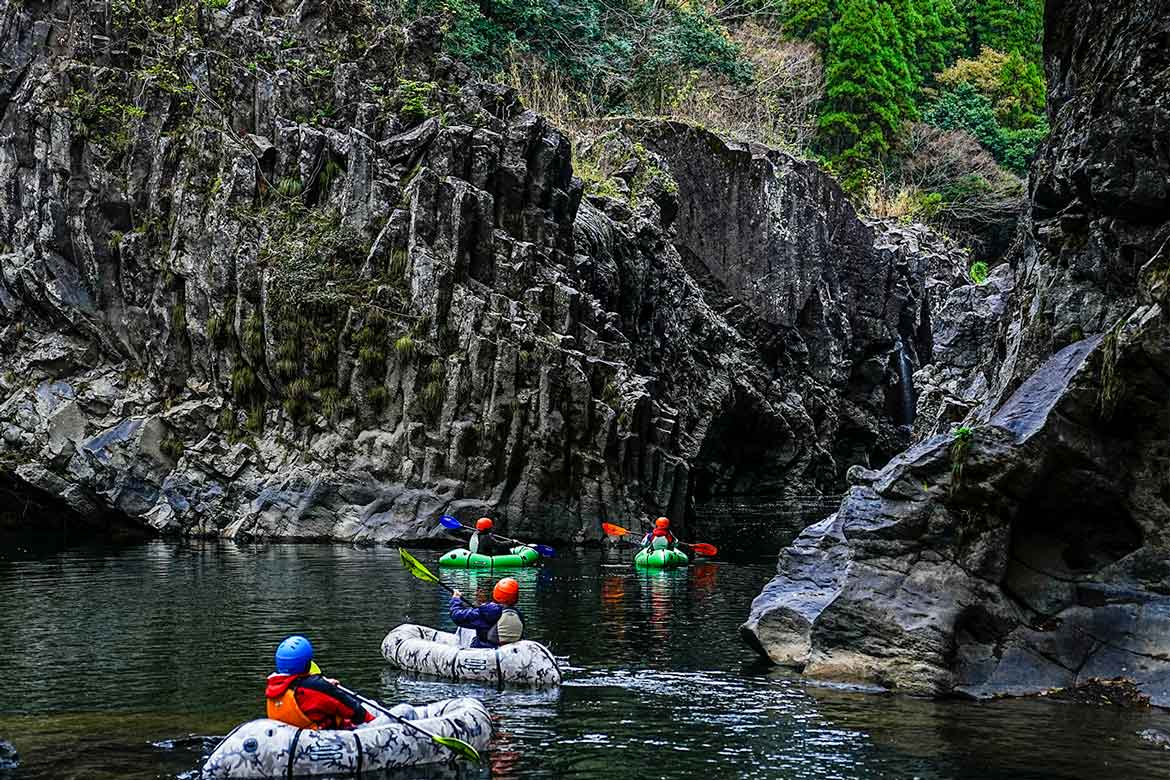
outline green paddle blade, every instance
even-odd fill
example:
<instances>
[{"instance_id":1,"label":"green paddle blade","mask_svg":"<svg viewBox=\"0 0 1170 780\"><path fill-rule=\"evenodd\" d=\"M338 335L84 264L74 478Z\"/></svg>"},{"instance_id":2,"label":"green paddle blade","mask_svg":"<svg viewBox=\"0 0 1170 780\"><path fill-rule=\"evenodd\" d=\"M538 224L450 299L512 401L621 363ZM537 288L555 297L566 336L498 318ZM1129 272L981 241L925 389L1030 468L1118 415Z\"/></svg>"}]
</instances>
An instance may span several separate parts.
<instances>
[{"instance_id":1,"label":"green paddle blade","mask_svg":"<svg viewBox=\"0 0 1170 780\"><path fill-rule=\"evenodd\" d=\"M420 562L404 549L399 548L401 562L408 572L417 578L424 581L436 584L442 584L438 577L430 571Z\"/></svg>"},{"instance_id":2,"label":"green paddle blade","mask_svg":"<svg viewBox=\"0 0 1170 780\"><path fill-rule=\"evenodd\" d=\"M481 756L477 749L465 741L452 737L448 737L436 735L432 735L432 740L437 744L447 748L463 757L478 763L482 761Z\"/></svg>"}]
</instances>

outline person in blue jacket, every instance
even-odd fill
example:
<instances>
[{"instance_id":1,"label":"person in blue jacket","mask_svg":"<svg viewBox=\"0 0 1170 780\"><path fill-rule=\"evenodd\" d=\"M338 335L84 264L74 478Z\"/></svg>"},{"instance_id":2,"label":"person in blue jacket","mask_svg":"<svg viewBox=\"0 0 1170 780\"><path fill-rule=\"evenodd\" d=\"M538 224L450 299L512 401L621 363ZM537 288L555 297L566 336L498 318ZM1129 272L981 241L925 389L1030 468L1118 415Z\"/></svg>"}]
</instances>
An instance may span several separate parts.
<instances>
[{"instance_id":1,"label":"person in blue jacket","mask_svg":"<svg viewBox=\"0 0 1170 780\"><path fill-rule=\"evenodd\" d=\"M476 630L476 637L471 644L472 648L493 648L519 641L523 638L524 628L523 616L515 606L518 600L519 584L513 577L500 579L493 589L493 601L476 607L468 606L463 602L461 592L454 591L450 604L450 616L457 626Z\"/></svg>"}]
</instances>

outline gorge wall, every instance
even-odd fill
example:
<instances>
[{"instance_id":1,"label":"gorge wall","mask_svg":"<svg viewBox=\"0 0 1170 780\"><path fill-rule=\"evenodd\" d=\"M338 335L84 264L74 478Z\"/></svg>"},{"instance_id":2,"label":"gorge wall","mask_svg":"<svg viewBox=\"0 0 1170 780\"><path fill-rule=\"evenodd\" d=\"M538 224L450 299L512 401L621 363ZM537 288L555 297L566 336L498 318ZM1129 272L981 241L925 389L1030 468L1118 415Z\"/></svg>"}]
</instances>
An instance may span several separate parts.
<instances>
[{"instance_id":1,"label":"gorge wall","mask_svg":"<svg viewBox=\"0 0 1170 780\"><path fill-rule=\"evenodd\" d=\"M76 518L111 518L166 533L379 542L434 537L438 514L497 516L506 532L548 539L597 539L600 521L667 513L684 526L706 517L715 533L753 505L840 492L848 465L882 463L909 441L905 368L930 363L931 319L964 273L963 255L921 229L862 222L833 181L812 166L775 151L729 143L701 129L651 121L621 124L604 139L625 155L622 196L586 195L567 139L503 87L481 84L440 54L435 19L404 25L359 2L241 3L27 0L0 8L0 475L6 495L52 502Z\"/></svg>"},{"instance_id":2,"label":"gorge wall","mask_svg":"<svg viewBox=\"0 0 1170 780\"><path fill-rule=\"evenodd\" d=\"M835 514L810 527L780 557L778 574L756 600L741 634L766 657L819 678L869 683L912 693L987 696L1025 694L1085 684L1095 679L1124 677L1155 704L1170 706L1170 383L1170 147L1170 2L1049 0L1045 47L1052 134L1032 168L1030 213L1011 259L984 287L953 290L935 320L935 365L919 372L921 441L878 471L852 470L852 486Z\"/></svg>"}]
</instances>

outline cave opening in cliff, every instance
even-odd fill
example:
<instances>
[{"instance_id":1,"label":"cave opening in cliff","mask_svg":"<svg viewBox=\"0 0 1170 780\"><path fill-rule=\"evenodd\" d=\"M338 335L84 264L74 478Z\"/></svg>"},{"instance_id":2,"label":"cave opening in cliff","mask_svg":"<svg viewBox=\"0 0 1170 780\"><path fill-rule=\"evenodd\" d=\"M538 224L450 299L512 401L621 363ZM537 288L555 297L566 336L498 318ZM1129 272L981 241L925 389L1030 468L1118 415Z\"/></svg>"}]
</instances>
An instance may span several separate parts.
<instances>
[{"instance_id":1,"label":"cave opening in cliff","mask_svg":"<svg viewBox=\"0 0 1170 780\"><path fill-rule=\"evenodd\" d=\"M711 423L691 473L691 490L696 516L696 530L717 540L726 548L759 551L778 549L798 530L808 524L804 518L791 518L795 530L786 528L793 501L786 497L794 487L799 488L806 477L792 468L799 460L800 448L782 419L764 406L759 398L737 390L733 402Z\"/></svg>"},{"instance_id":2,"label":"cave opening in cliff","mask_svg":"<svg viewBox=\"0 0 1170 780\"><path fill-rule=\"evenodd\" d=\"M1059 468L1054 468L1033 482L1032 490L1021 504L1013 522L1005 586L1017 601L1038 615L1050 615L1076 603L1078 596L1076 585L1142 546L1142 532L1124 503L1117 480L1092 468L1064 464Z\"/></svg>"},{"instance_id":3,"label":"cave opening in cliff","mask_svg":"<svg viewBox=\"0 0 1170 780\"><path fill-rule=\"evenodd\" d=\"M0 544L7 548L21 547L42 549L66 547L73 544L92 542L113 542L120 543L140 540L150 535L145 526L122 514L108 511L87 515L78 512L58 497L29 484L12 475L0 472Z\"/></svg>"}]
</instances>

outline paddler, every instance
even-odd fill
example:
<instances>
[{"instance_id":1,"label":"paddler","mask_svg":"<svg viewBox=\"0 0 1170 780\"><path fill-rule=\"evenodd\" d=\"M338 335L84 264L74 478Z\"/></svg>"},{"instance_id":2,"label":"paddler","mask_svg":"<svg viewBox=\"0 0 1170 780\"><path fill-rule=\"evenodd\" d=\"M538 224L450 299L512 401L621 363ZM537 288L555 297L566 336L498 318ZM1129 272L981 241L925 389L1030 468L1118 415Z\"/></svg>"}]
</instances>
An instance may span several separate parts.
<instances>
[{"instance_id":1,"label":"paddler","mask_svg":"<svg viewBox=\"0 0 1170 780\"><path fill-rule=\"evenodd\" d=\"M676 545L676 539L670 531L670 522L668 518L664 517L658 517L655 521L653 530L646 533L641 541L640 546L644 549L652 549L656 550L665 549L675 549Z\"/></svg>"},{"instance_id":2,"label":"paddler","mask_svg":"<svg viewBox=\"0 0 1170 780\"><path fill-rule=\"evenodd\" d=\"M338 688L335 681L324 677L313 658L313 646L305 636L294 635L286 638L278 646L275 653L275 672L267 677L266 697L268 717L301 728L318 729L351 729L360 724L373 720L376 716L364 708L358 699Z\"/></svg>"},{"instance_id":3,"label":"paddler","mask_svg":"<svg viewBox=\"0 0 1170 780\"><path fill-rule=\"evenodd\" d=\"M493 648L519 641L524 637L524 618L516 606L519 593L519 584L513 577L500 579L493 588L493 601L476 607L468 606L462 601L462 593L454 590L450 604L450 617L458 626L476 630L476 637L471 644L472 648Z\"/></svg>"},{"instance_id":4,"label":"paddler","mask_svg":"<svg viewBox=\"0 0 1170 780\"><path fill-rule=\"evenodd\" d=\"M471 552L489 556L511 553L511 548L492 534L494 523L490 518L482 517L476 521L476 529L473 533L468 543L468 548Z\"/></svg>"}]
</instances>

